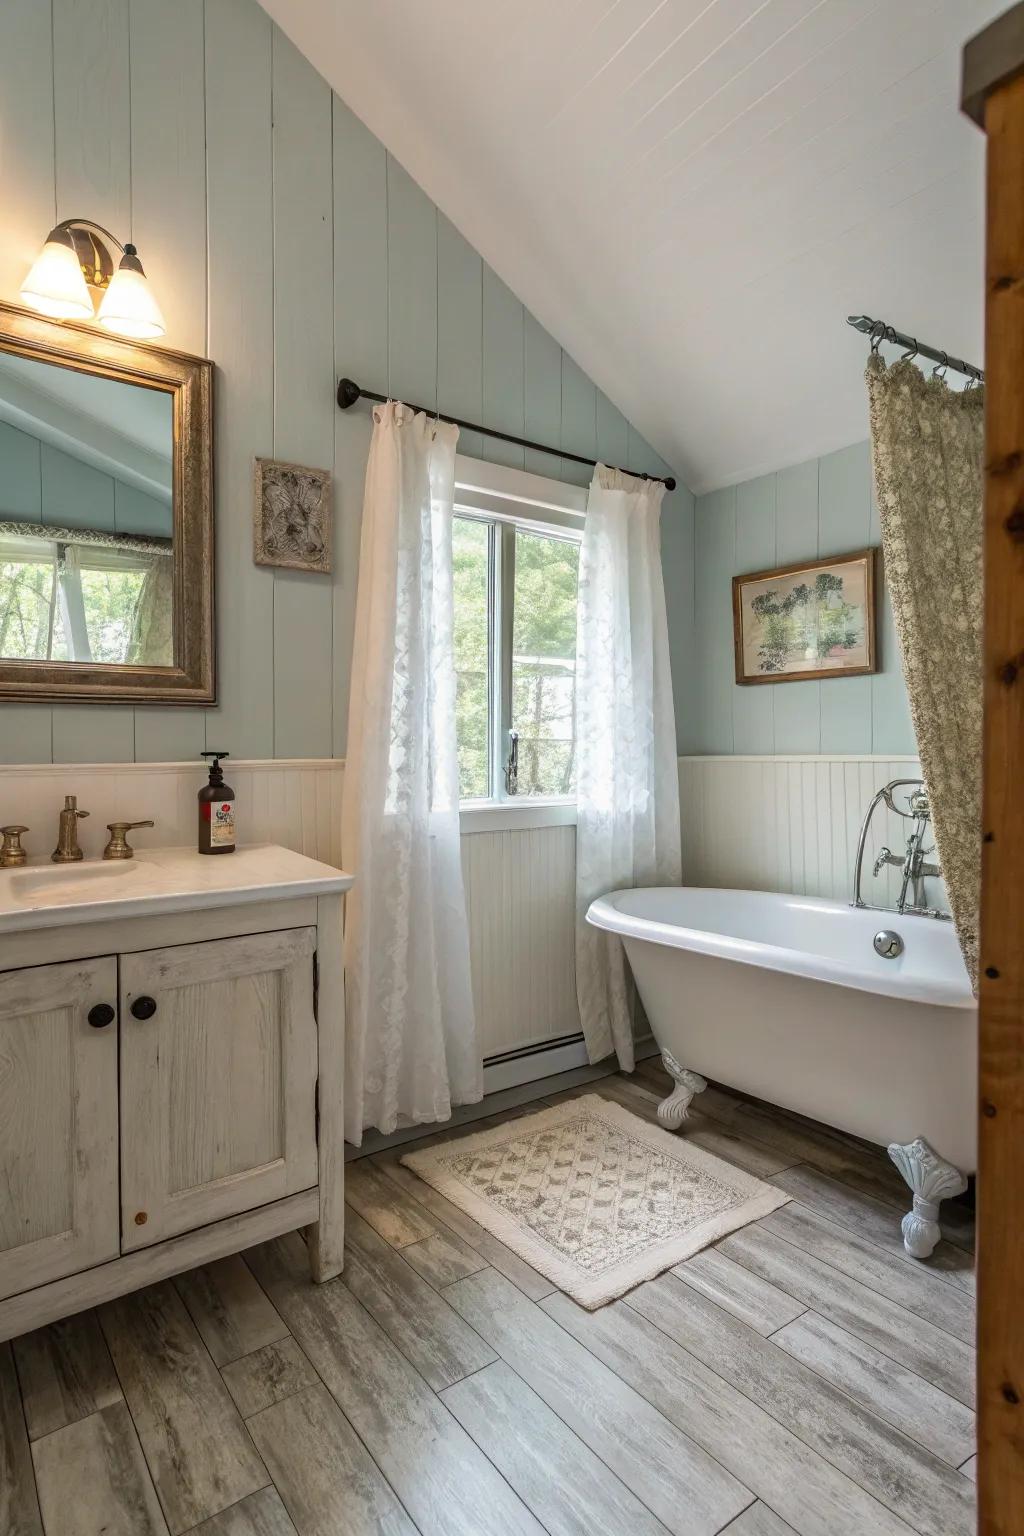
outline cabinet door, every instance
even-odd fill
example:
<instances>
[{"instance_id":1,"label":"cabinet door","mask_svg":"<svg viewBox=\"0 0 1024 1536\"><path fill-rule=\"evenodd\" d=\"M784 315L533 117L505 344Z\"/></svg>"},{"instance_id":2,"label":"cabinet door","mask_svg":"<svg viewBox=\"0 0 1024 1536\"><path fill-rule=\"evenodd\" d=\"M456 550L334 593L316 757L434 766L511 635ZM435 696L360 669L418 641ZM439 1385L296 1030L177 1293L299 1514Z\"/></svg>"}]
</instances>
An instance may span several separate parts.
<instances>
[{"instance_id":1,"label":"cabinet door","mask_svg":"<svg viewBox=\"0 0 1024 1536\"><path fill-rule=\"evenodd\" d=\"M108 957L0 973L0 1299L117 1257L119 1247L117 1173L118 1112L117 1083L116 960Z\"/></svg>"},{"instance_id":2,"label":"cabinet door","mask_svg":"<svg viewBox=\"0 0 1024 1536\"><path fill-rule=\"evenodd\" d=\"M317 1185L315 1109L317 1036L314 1008L315 928L303 928L136 953L121 957L121 1137L122 1249L135 1249Z\"/></svg>"}]
</instances>

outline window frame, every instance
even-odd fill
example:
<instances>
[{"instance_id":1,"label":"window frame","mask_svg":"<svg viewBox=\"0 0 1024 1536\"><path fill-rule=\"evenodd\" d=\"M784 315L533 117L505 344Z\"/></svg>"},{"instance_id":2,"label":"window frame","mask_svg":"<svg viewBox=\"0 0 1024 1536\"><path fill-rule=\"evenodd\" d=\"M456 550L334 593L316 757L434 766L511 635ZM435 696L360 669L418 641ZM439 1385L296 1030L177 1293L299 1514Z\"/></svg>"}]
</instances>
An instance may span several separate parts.
<instances>
[{"instance_id":1,"label":"window frame","mask_svg":"<svg viewBox=\"0 0 1024 1536\"><path fill-rule=\"evenodd\" d=\"M488 525L488 702L490 731L488 764L491 793L487 798L460 799L460 819L463 833L576 824L576 796L509 796L503 786L512 708L513 637L516 529L581 544L587 495L586 488L506 466L457 457L454 515Z\"/></svg>"}]
</instances>

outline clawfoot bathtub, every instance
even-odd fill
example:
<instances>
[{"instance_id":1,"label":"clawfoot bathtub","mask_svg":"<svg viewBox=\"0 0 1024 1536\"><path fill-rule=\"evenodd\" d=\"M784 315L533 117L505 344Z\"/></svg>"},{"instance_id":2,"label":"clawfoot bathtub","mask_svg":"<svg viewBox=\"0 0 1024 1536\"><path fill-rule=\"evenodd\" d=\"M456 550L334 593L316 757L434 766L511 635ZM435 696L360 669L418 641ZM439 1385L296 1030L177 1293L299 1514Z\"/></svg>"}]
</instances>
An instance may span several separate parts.
<instances>
[{"instance_id":1,"label":"clawfoot bathtub","mask_svg":"<svg viewBox=\"0 0 1024 1536\"><path fill-rule=\"evenodd\" d=\"M916 1258L926 1258L939 1240L938 1209L942 1199L961 1193L976 1165L976 1017L974 1001L952 925L932 918L859 910L838 902L770 893L686 887L623 890L596 900L587 913L588 922L621 936L658 1046L676 1087L658 1108L662 1124L676 1130L685 1119L691 1099L706 1086L706 1076L884 1146L913 1193L913 1209L902 1219L905 1248ZM894 957L876 952L872 939L884 928L903 942L879 947L900 950Z\"/></svg>"}]
</instances>

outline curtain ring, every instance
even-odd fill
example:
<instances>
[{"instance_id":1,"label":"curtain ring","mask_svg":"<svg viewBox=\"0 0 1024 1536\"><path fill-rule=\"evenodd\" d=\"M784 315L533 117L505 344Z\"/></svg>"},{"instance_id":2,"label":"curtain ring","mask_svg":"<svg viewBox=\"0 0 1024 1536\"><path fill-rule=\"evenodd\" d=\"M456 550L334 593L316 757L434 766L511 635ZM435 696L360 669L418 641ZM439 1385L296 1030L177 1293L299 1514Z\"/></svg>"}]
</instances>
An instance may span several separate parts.
<instances>
[{"instance_id":1,"label":"curtain ring","mask_svg":"<svg viewBox=\"0 0 1024 1536\"><path fill-rule=\"evenodd\" d=\"M872 354L878 354L880 345L885 336L886 326L884 322L879 321L875 321L872 325L870 333L870 350Z\"/></svg>"},{"instance_id":2,"label":"curtain ring","mask_svg":"<svg viewBox=\"0 0 1024 1536\"><path fill-rule=\"evenodd\" d=\"M915 337L911 337L912 346L909 350L902 354L901 360L914 360L919 354L918 344Z\"/></svg>"}]
</instances>

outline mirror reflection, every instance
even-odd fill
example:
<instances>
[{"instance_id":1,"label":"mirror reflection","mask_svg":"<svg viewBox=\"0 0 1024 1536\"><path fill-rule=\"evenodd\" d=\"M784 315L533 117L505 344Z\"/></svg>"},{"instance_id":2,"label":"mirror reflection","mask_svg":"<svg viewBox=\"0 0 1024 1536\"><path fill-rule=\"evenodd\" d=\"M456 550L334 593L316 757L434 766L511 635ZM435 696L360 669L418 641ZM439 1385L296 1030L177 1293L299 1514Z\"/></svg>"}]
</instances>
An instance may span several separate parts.
<instances>
[{"instance_id":1,"label":"mirror reflection","mask_svg":"<svg viewBox=\"0 0 1024 1536\"><path fill-rule=\"evenodd\" d=\"M167 667L174 665L173 602L173 399L169 392L121 382L11 354L0 354L0 659Z\"/></svg>"}]
</instances>

